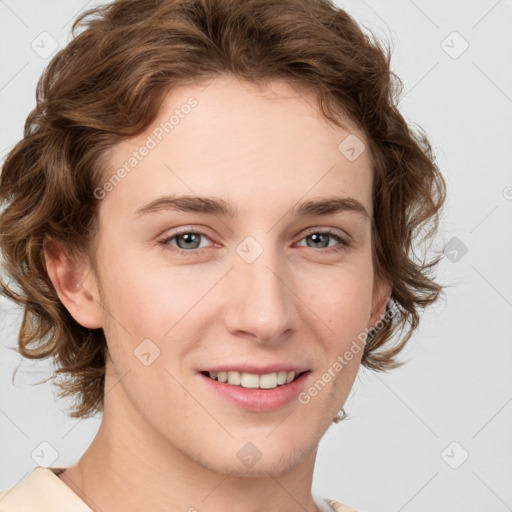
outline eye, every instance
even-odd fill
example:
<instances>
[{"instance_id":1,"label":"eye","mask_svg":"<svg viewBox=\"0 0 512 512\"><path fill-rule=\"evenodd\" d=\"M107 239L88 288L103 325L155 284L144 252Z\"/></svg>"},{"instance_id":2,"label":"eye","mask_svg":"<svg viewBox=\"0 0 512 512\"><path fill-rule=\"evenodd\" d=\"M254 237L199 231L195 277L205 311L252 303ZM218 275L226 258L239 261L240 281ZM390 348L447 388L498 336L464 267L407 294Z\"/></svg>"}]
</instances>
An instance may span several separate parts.
<instances>
[{"instance_id":1,"label":"eye","mask_svg":"<svg viewBox=\"0 0 512 512\"><path fill-rule=\"evenodd\" d=\"M192 250L205 248L205 246L201 244L202 239L210 240L205 233L188 230L183 230L183 231L175 233L159 241L159 244L166 246L171 246L185 252L191 252Z\"/></svg>"},{"instance_id":2,"label":"eye","mask_svg":"<svg viewBox=\"0 0 512 512\"><path fill-rule=\"evenodd\" d=\"M166 248L170 247L183 253L196 253L209 246L202 243L205 240L212 240L203 232L184 229L184 230L174 233L158 241L158 243ZM351 243L349 240L342 237L336 233L328 230L319 230L311 232L301 239L306 241L306 246L315 249L323 249L323 252L338 252L350 247Z\"/></svg>"},{"instance_id":3,"label":"eye","mask_svg":"<svg viewBox=\"0 0 512 512\"><path fill-rule=\"evenodd\" d=\"M322 231L315 231L310 233L305 236L302 240L310 240L312 244L306 246L317 249L328 249L322 252L331 252L340 251L350 246L350 242L336 233L328 230ZM335 244L329 243L332 241L336 242L339 244L333 243Z\"/></svg>"}]
</instances>

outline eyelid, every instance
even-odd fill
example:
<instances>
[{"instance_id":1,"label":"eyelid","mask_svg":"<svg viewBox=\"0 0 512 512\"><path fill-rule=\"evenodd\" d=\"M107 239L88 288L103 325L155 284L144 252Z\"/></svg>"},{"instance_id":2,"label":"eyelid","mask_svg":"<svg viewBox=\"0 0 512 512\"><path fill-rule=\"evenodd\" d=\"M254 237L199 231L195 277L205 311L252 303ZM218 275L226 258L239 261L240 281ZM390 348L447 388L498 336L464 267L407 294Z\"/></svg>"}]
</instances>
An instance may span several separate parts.
<instances>
[{"instance_id":1,"label":"eyelid","mask_svg":"<svg viewBox=\"0 0 512 512\"><path fill-rule=\"evenodd\" d=\"M321 228L317 227L308 229L305 233L303 233L299 241L299 242L312 234L317 234L326 235L338 240L338 244L334 246L325 248L310 248L316 251L323 253L334 253L342 251L348 249L352 246L353 242L353 238L344 232L341 234L331 228Z\"/></svg>"},{"instance_id":2,"label":"eyelid","mask_svg":"<svg viewBox=\"0 0 512 512\"><path fill-rule=\"evenodd\" d=\"M158 238L157 243L166 246L170 246L169 241L183 234L193 233L202 236L206 238L212 242L211 246L215 245L211 237L205 231L198 229L186 226L184 227L177 228L170 233L165 234ZM178 247L171 246L173 250L178 251L183 253L196 254L203 252L201 251L208 248L204 247L195 249L182 249Z\"/></svg>"},{"instance_id":3,"label":"eyelid","mask_svg":"<svg viewBox=\"0 0 512 512\"><path fill-rule=\"evenodd\" d=\"M314 227L312 228L308 228L302 236L304 237L316 233L327 234L340 237L348 242L352 242L353 238L349 234L342 230L328 227Z\"/></svg>"}]
</instances>

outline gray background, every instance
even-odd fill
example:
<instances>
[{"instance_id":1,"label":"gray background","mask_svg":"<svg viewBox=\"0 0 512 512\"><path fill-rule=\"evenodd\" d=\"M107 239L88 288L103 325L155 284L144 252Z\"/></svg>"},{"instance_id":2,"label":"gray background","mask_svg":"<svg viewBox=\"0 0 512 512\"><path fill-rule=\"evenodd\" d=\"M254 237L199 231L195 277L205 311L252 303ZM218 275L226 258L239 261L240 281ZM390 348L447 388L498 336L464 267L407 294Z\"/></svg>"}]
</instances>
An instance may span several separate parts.
<instances>
[{"instance_id":1,"label":"gray background","mask_svg":"<svg viewBox=\"0 0 512 512\"><path fill-rule=\"evenodd\" d=\"M339 500L362 510L381 512L448 510L455 512L512 510L512 380L511 376L512 344L509 322L512 315L512 171L512 35L512 0L448 1L407 0L361 1L337 1L358 21L394 44L393 68L405 83L400 107L407 120L423 127L429 135L448 185L449 197L444 220L442 247L448 246L438 277L449 287L445 300L423 316L422 324L401 357L407 365L384 375L361 369L345 408L351 419L330 428L320 445L313 485L314 494ZM36 364L7 349L14 346L21 313L2 300L0 311L0 489L8 488L26 477L37 462L30 456L48 442L58 458L51 465L68 466L77 460L93 439L100 419L71 420L60 410L68 404L56 403L51 384L31 385L52 374L50 361ZM39 75L51 57L52 44L62 47L69 39L71 22L81 10L95 4L81 0L52 1L0 1L0 155L2 159L21 136L25 117L35 104L35 86ZM23 362L12 385L13 368Z\"/></svg>"}]
</instances>

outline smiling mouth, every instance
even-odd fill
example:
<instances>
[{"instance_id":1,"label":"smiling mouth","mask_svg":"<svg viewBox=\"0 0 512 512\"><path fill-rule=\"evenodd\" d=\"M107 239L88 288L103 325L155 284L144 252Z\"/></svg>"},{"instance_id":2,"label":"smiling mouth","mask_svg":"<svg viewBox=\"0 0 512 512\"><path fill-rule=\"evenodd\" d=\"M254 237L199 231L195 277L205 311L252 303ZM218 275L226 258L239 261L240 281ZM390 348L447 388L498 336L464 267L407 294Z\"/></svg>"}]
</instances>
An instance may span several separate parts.
<instances>
[{"instance_id":1,"label":"smiling mouth","mask_svg":"<svg viewBox=\"0 0 512 512\"><path fill-rule=\"evenodd\" d=\"M280 371L262 375L236 371L216 372L203 371L202 374L213 380L230 385L250 389L274 389L278 387L284 386L296 380L305 373L311 370L306 371L297 373L294 371Z\"/></svg>"}]
</instances>

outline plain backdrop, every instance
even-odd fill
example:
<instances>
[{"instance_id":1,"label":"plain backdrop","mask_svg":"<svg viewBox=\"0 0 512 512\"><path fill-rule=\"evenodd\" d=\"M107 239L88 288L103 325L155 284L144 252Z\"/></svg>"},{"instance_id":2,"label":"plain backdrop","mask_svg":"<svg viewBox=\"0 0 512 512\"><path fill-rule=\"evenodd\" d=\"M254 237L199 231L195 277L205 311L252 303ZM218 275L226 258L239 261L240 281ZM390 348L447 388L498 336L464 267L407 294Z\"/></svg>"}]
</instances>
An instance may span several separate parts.
<instances>
[{"instance_id":1,"label":"plain backdrop","mask_svg":"<svg viewBox=\"0 0 512 512\"><path fill-rule=\"evenodd\" d=\"M393 68L405 84L400 107L406 119L427 131L448 185L448 200L444 216L442 246L447 249L438 275L441 282L450 285L442 302L422 316L422 323L401 357L408 364L385 374L361 369L345 407L351 418L330 428L320 444L312 492L369 512L470 511L512 511L512 378L510 368L512 361L512 257L512 0L338 1L360 23L393 45ZM36 463L32 456L46 442L56 451L53 466L69 466L81 456L95 435L101 419L69 419L60 408L68 404L56 403L51 383L32 385L52 373L51 363L26 360L7 348L15 346L21 312L3 300L0 304L0 489L11 487L27 476ZM35 85L55 49L68 43L71 23L79 12L96 4L82 0L50 1L0 0L0 155L2 159L21 136L25 118L35 104ZM12 373L21 360L22 364L12 385Z\"/></svg>"}]
</instances>

